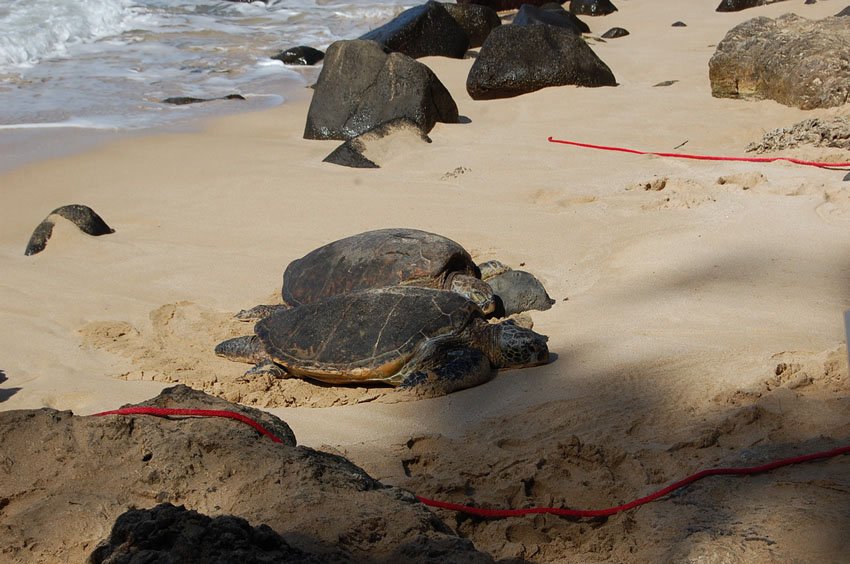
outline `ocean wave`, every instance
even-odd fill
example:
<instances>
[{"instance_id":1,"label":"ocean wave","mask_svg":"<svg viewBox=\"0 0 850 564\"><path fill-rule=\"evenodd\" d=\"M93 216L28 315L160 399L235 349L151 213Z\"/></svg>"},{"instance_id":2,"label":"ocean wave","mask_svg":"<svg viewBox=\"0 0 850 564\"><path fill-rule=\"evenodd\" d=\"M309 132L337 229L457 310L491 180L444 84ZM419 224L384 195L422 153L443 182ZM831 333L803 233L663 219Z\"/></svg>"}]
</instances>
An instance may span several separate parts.
<instances>
[{"instance_id":1,"label":"ocean wave","mask_svg":"<svg viewBox=\"0 0 850 564\"><path fill-rule=\"evenodd\" d=\"M127 29L133 16L130 0L11 0L0 12L0 67L21 66L30 65L42 59L64 55L69 45L89 42L120 33Z\"/></svg>"}]
</instances>

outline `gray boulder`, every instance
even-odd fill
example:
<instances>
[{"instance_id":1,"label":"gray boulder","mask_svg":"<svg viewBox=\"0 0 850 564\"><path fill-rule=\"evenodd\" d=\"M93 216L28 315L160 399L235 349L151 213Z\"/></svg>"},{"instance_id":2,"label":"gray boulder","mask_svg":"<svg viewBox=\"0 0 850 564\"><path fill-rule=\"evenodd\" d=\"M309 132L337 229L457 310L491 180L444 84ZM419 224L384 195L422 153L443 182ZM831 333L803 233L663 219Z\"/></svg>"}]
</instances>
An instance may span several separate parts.
<instances>
[{"instance_id":1,"label":"gray boulder","mask_svg":"<svg viewBox=\"0 0 850 564\"><path fill-rule=\"evenodd\" d=\"M497 297L497 308L496 315L503 317L531 310L537 310L544 311L550 309L555 302L548 294L540 281L529 272L518 270L509 270L486 280Z\"/></svg>"},{"instance_id":2,"label":"gray boulder","mask_svg":"<svg viewBox=\"0 0 850 564\"><path fill-rule=\"evenodd\" d=\"M469 38L466 32L441 3L431 0L426 3L406 10L389 22L361 36L361 40L371 40L385 46L392 51L396 51L414 58L429 56L443 56L462 59L469 47Z\"/></svg>"},{"instance_id":3,"label":"gray boulder","mask_svg":"<svg viewBox=\"0 0 850 564\"><path fill-rule=\"evenodd\" d=\"M611 71L579 36L562 28L546 25L517 26L507 25L494 30L482 47L468 75L466 87L470 96L477 100L512 97L552 86L574 85L591 87L616 85L616 79Z\"/></svg>"},{"instance_id":4,"label":"gray boulder","mask_svg":"<svg viewBox=\"0 0 850 564\"><path fill-rule=\"evenodd\" d=\"M474 4L486 6L496 11L505 11L519 9L522 5L527 4L539 6L552 2L552 0L458 0L457 4ZM564 2L558 2L562 4Z\"/></svg>"},{"instance_id":5,"label":"gray boulder","mask_svg":"<svg viewBox=\"0 0 850 564\"><path fill-rule=\"evenodd\" d=\"M806 109L837 106L845 103L850 95L850 22L848 18L831 17L816 22L791 14L787 14L775 19L760 17L744 22L730 30L719 44L709 63L709 74L713 96L723 98L771 99L786 105Z\"/></svg>"},{"instance_id":6,"label":"gray boulder","mask_svg":"<svg viewBox=\"0 0 850 564\"><path fill-rule=\"evenodd\" d=\"M356 137L346 141L325 158L323 162L356 168L379 168L387 160L398 154L411 151L424 144L430 143L431 139L427 136L417 124L408 118L398 118L382 124Z\"/></svg>"},{"instance_id":7,"label":"gray boulder","mask_svg":"<svg viewBox=\"0 0 850 564\"><path fill-rule=\"evenodd\" d=\"M489 7L476 4L465 4L443 3L443 5L448 12L465 31L469 39L469 48L476 48L481 46L489 34L493 29L502 25L501 20L495 10Z\"/></svg>"},{"instance_id":8,"label":"gray boulder","mask_svg":"<svg viewBox=\"0 0 850 564\"><path fill-rule=\"evenodd\" d=\"M372 41L354 40L334 42L327 50L323 67L315 87L306 122L304 139L350 139L394 118L408 117L427 133L432 129L436 122L457 123L459 118L456 104L445 87L428 67L401 53L387 53L384 47Z\"/></svg>"},{"instance_id":9,"label":"gray boulder","mask_svg":"<svg viewBox=\"0 0 850 564\"><path fill-rule=\"evenodd\" d=\"M565 10L560 5L551 3L540 7L526 4L521 7L511 23L514 25L538 25L547 24L566 29L576 34L589 33L589 26L573 14Z\"/></svg>"}]
</instances>

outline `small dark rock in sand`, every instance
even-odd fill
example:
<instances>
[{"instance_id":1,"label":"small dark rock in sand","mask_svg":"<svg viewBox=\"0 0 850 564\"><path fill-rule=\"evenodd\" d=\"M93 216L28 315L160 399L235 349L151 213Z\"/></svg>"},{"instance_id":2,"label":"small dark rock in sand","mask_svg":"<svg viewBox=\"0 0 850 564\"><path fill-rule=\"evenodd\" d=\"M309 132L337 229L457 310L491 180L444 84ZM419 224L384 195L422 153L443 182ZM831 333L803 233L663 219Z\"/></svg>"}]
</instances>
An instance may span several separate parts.
<instances>
[{"instance_id":1,"label":"small dark rock in sand","mask_svg":"<svg viewBox=\"0 0 850 564\"><path fill-rule=\"evenodd\" d=\"M170 97L162 100L161 103L176 105L185 105L195 103L205 102L219 100L245 100L244 96L237 94L232 94L221 97L204 99L206 98L184 97Z\"/></svg>"},{"instance_id":2,"label":"small dark rock in sand","mask_svg":"<svg viewBox=\"0 0 850 564\"><path fill-rule=\"evenodd\" d=\"M722 0L716 11L719 12L733 12L782 1L785 0Z\"/></svg>"},{"instance_id":3,"label":"small dark rock in sand","mask_svg":"<svg viewBox=\"0 0 850 564\"><path fill-rule=\"evenodd\" d=\"M348 140L327 156L323 161L334 164L356 168L379 168L382 163L393 154L401 152L414 146L430 143L430 139L420 126L408 118L398 118L379 125L372 129L354 138Z\"/></svg>"},{"instance_id":4,"label":"small dark rock in sand","mask_svg":"<svg viewBox=\"0 0 850 564\"><path fill-rule=\"evenodd\" d=\"M677 21L672 24L671 23L671 27L688 27L686 26L688 25L681 21Z\"/></svg>"},{"instance_id":5,"label":"small dark rock in sand","mask_svg":"<svg viewBox=\"0 0 850 564\"><path fill-rule=\"evenodd\" d=\"M52 234L55 223L55 216L59 216L72 222L84 233L95 236L114 233L114 229L110 228L102 218L88 206L76 204L71 204L60 207L52 211L35 229L25 250L25 255L29 256L41 252L45 247Z\"/></svg>"},{"instance_id":6,"label":"small dark rock in sand","mask_svg":"<svg viewBox=\"0 0 850 564\"><path fill-rule=\"evenodd\" d=\"M580 14L594 16L604 16L619 10L617 9L610 0L571 0L570 5L570 11L575 14Z\"/></svg>"},{"instance_id":7,"label":"small dark rock in sand","mask_svg":"<svg viewBox=\"0 0 850 564\"><path fill-rule=\"evenodd\" d=\"M462 59L469 47L469 38L466 32L441 3L431 0L426 3L406 10L389 22L361 36L360 40L372 40L386 47L390 50L402 53L414 59L427 56L442 56Z\"/></svg>"},{"instance_id":8,"label":"small dark rock in sand","mask_svg":"<svg viewBox=\"0 0 850 564\"><path fill-rule=\"evenodd\" d=\"M613 27L600 36L607 39L623 37L629 35L629 33L626 29L618 27Z\"/></svg>"},{"instance_id":9,"label":"small dark rock in sand","mask_svg":"<svg viewBox=\"0 0 850 564\"><path fill-rule=\"evenodd\" d=\"M547 24L563 28L572 31L577 34L589 33L590 29L588 25L580 20L577 16L565 10L559 5L554 3L550 3L540 7L536 7L532 5L526 4L522 6L512 21L512 25L538 25Z\"/></svg>"},{"instance_id":10,"label":"small dark rock in sand","mask_svg":"<svg viewBox=\"0 0 850 564\"><path fill-rule=\"evenodd\" d=\"M288 65L303 65L307 66L314 65L321 61L324 57L324 52L308 46L297 46L281 51L270 58L279 60Z\"/></svg>"},{"instance_id":11,"label":"small dark rock in sand","mask_svg":"<svg viewBox=\"0 0 850 564\"><path fill-rule=\"evenodd\" d=\"M653 85L653 87L664 87L671 86L679 81L677 80L666 80L668 81L663 81Z\"/></svg>"}]
</instances>

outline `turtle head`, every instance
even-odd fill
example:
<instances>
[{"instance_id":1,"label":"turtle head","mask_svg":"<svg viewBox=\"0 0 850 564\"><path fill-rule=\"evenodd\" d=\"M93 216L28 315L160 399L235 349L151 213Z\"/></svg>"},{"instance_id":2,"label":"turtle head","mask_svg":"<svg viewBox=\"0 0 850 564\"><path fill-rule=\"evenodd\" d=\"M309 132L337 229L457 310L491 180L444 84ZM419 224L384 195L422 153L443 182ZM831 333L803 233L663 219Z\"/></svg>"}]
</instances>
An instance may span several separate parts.
<instances>
[{"instance_id":1,"label":"turtle head","mask_svg":"<svg viewBox=\"0 0 850 564\"><path fill-rule=\"evenodd\" d=\"M476 304L482 310L485 315L494 312L496 308L495 296L491 287L485 282L473 276L462 274L455 274L449 282L449 290L460 294Z\"/></svg>"},{"instance_id":2,"label":"turtle head","mask_svg":"<svg viewBox=\"0 0 850 564\"><path fill-rule=\"evenodd\" d=\"M547 343L549 337L537 333L529 329L522 327L511 321L507 321L492 326L494 333L494 352L492 356L492 360L497 368L515 368L535 366L547 363L549 359L549 353Z\"/></svg>"}]
</instances>

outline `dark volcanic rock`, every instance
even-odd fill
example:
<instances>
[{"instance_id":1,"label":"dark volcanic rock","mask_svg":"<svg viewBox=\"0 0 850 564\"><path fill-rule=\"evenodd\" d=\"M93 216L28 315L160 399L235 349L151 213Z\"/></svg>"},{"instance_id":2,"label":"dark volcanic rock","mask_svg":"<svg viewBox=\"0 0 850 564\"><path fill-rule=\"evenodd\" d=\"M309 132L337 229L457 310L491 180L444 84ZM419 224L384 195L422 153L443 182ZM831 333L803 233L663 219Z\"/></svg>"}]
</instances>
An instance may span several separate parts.
<instances>
[{"instance_id":1,"label":"dark volcanic rock","mask_svg":"<svg viewBox=\"0 0 850 564\"><path fill-rule=\"evenodd\" d=\"M843 17L850 16L850 6L843 8L838 14L837 12L836 17Z\"/></svg>"},{"instance_id":2,"label":"dark volcanic rock","mask_svg":"<svg viewBox=\"0 0 850 564\"><path fill-rule=\"evenodd\" d=\"M520 26L508 25L495 29L483 46L468 75L466 87L471 97L475 100L512 97L551 86L571 85L584 86L616 86L616 80L612 72L579 36L562 28L546 25Z\"/></svg>"},{"instance_id":3,"label":"dark volcanic rock","mask_svg":"<svg viewBox=\"0 0 850 564\"><path fill-rule=\"evenodd\" d=\"M107 540L101 543L95 550L88 561L92 564L135 564L141 562L192 562L198 564L223 562L294 563L318 564L324 562L344 562L348 560L342 553L324 555L322 559L292 547L277 533L266 525L252 526L244 519L232 516L218 516L214 518L167 503L148 509L131 509L118 517Z\"/></svg>"},{"instance_id":4,"label":"dark volcanic rock","mask_svg":"<svg viewBox=\"0 0 850 564\"><path fill-rule=\"evenodd\" d=\"M603 16L617 11L617 9L610 0L571 0L570 5L570 11L575 14L580 14L594 16Z\"/></svg>"},{"instance_id":5,"label":"dark volcanic rock","mask_svg":"<svg viewBox=\"0 0 850 564\"><path fill-rule=\"evenodd\" d=\"M845 103L850 95L850 19L833 17L812 21L790 13L775 19L760 17L744 22L730 30L719 44L709 63L709 74L713 97L771 99L780 103L805 109L837 106Z\"/></svg>"},{"instance_id":6,"label":"dark volcanic rock","mask_svg":"<svg viewBox=\"0 0 850 564\"><path fill-rule=\"evenodd\" d=\"M463 27L453 18L442 4L433 0L406 10L389 22L361 36L360 40L371 40L387 47L389 50L399 52L414 58L429 56L443 56L462 59L469 47L469 38Z\"/></svg>"},{"instance_id":7,"label":"dark volcanic rock","mask_svg":"<svg viewBox=\"0 0 850 564\"><path fill-rule=\"evenodd\" d=\"M354 138L350 139L341 145L322 161L355 168L379 168L381 164L395 154L413 150L418 145L430 143L432 141L417 124L408 118L398 118L382 124Z\"/></svg>"},{"instance_id":8,"label":"dark volcanic rock","mask_svg":"<svg viewBox=\"0 0 850 564\"><path fill-rule=\"evenodd\" d=\"M538 7L528 4L524 4L519 10L512 22L513 25L536 25L547 24L566 29L577 34L588 33L590 30L586 23L582 22L577 16L563 9L560 5L554 4L548 4L543 7Z\"/></svg>"},{"instance_id":9,"label":"dark volcanic rock","mask_svg":"<svg viewBox=\"0 0 850 564\"><path fill-rule=\"evenodd\" d=\"M248 559L263 552L312 555L319 560L396 562L414 546L419 549L409 562L442 562L432 555L452 554L455 562L492 562L492 558L476 551L470 542L459 538L408 492L381 484L345 458L295 445L285 422L253 409L262 425L283 438L283 443L273 442L250 426L228 418L166 418L142 415L77 416L70 412L47 409L0 411L0 468L15 468L0 479L0 528L3 532L3 562L83 562L112 528L114 549L153 551L146 560L136 552L131 562L205 562L275 562L279 560ZM169 407L213 409L245 413L245 408L178 385L145 404ZM131 507L143 510L165 503L185 506L191 512L167 506L148 511L126 514ZM211 520L193 511L211 514Z\"/></svg>"},{"instance_id":10,"label":"dark volcanic rock","mask_svg":"<svg viewBox=\"0 0 850 564\"><path fill-rule=\"evenodd\" d=\"M447 11L464 30L467 34L469 39L469 48L476 48L481 46L489 34L493 29L502 25L501 20L495 10L486 6L474 4L441 3Z\"/></svg>"},{"instance_id":11,"label":"dark volcanic rock","mask_svg":"<svg viewBox=\"0 0 850 564\"><path fill-rule=\"evenodd\" d=\"M672 24L671 23L671 27L688 27L686 26L688 25L681 21L677 21Z\"/></svg>"},{"instance_id":12,"label":"dark volcanic rock","mask_svg":"<svg viewBox=\"0 0 850 564\"><path fill-rule=\"evenodd\" d=\"M552 0L458 0L457 4L476 4L486 6L496 11L505 11L519 9L522 5L527 4L537 6L541 6L548 3L552 3Z\"/></svg>"},{"instance_id":13,"label":"dark volcanic rock","mask_svg":"<svg viewBox=\"0 0 850 564\"><path fill-rule=\"evenodd\" d=\"M207 98L185 97L170 97L162 100L161 103L176 105L185 105L195 103L205 102L217 100L245 100L244 96L237 94L233 94L215 98Z\"/></svg>"},{"instance_id":14,"label":"dark volcanic rock","mask_svg":"<svg viewBox=\"0 0 850 564\"><path fill-rule=\"evenodd\" d=\"M629 33L626 29L618 27L613 27L600 36L607 39L623 37L629 35Z\"/></svg>"},{"instance_id":15,"label":"dark volcanic rock","mask_svg":"<svg viewBox=\"0 0 850 564\"><path fill-rule=\"evenodd\" d=\"M314 65L324 58L324 52L308 46L297 46L281 51L270 58L279 60L286 64L293 65Z\"/></svg>"},{"instance_id":16,"label":"dark volcanic rock","mask_svg":"<svg viewBox=\"0 0 850 564\"><path fill-rule=\"evenodd\" d=\"M716 11L719 12L734 12L755 7L782 1L785 0L722 0Z\"/></svg>"},{"instance_id":17,"label":"dark volcanic rock","mask_svg":"<svg viewBox=\"0 0 850 564\"><path fill-rule=\"evenodd\" d=\"M54 210L34 229L25 251L26 257L43 251L52 234L57 215L75 224L80 230L89 235L96 236L114 233L114 229L110 228L102 218L88 206L76 204L72 204L59 207Z\"/></svg>"},{"instance_id":18,"label":"dark volcanic rock","mask_svg":"<svg viewBox=\"0 0 850 564\"><path fill-rule=\"evenodd\" d=\"M382 46L372 41L354 40L335 42L328 48L324 64L315 87L307 118L304 135L305 139L349 139L395 118L406 117L418 124L425 132L429 132L436 122L457 123L459 118L456 104L445 87L428 67L401 53L387 53Z\"/></svg>"},{"instance_id":19,"label":"dark volcanic rock","mask_svg":"<svg viewBox=\"0 0 850 564\"><path fill-rule=\"evenodd\" d=\"M540 281L529 272L517 270L510 270L486 280L498 298L497 313L501 316L508 316L513 314L531 310L548 310L555 302L548 294Z\"/></svg>"}]
</instances>

